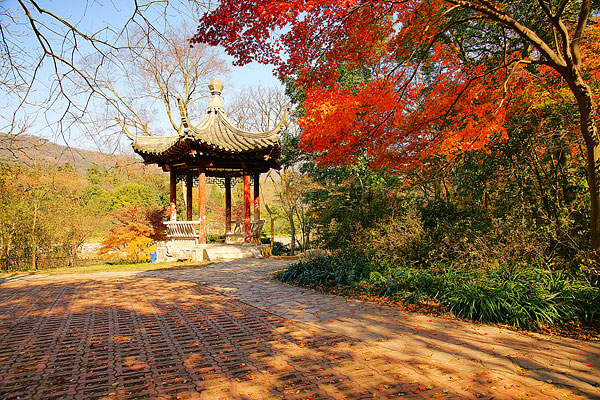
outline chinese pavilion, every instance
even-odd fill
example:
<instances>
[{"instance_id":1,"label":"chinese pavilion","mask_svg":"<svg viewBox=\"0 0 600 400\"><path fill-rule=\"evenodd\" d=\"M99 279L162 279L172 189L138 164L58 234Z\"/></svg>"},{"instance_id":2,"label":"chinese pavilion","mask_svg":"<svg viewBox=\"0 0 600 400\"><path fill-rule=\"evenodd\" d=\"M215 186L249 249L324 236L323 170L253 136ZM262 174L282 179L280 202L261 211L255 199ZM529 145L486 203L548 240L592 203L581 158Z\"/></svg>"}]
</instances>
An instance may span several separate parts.
<instances>
[{"instance_id":1,"label":"chinese pavilion","mask_svg":"<svg viewBox=\"0 0 600 400\"><path fill-rule=\"evenodd\" d=\"M251 224L260 220L259 179L261 173L267 173L271 168L280 169L281 148L279 135L284 127L287 116L287 111L279 124L271 130L264 132L249 132L238 128L227 118L220 95L224 85L216 78L211 80L208 86L212 96L205 117L195 126L189 122L187 111L180 103L180 110L182 127L176 136L140 136L133 134L124 128L125 132L131 140L134 151L143 158L145 164L156 164L170 174L170 221L165 222L168 229L168 236L174 239L194 239L199 244L206 244L206 185L207 177L211 177L225 188L226 233L230 233L232 228L231 213L231 187L232 179L243 179L244 197L243 242L251 242ZM176 185L179 180L184 183L185 221L177 221ZM196 181L198 189L198 219L194 221L192 213L192 188ZM251 176L254 182L253 200L251 198ZM251 221L251 202L254 207L254 221Z\"/></svg>"}]
</instances>

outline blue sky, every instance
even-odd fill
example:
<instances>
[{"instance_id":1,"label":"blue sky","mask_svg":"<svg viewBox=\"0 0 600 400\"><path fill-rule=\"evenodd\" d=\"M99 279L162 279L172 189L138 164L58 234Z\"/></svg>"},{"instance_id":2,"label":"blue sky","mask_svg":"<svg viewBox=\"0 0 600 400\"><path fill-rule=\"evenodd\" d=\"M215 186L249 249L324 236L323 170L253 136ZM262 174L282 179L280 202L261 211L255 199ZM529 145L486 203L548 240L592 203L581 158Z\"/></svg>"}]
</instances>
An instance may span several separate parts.
<instances>
[{"instance_id":1,"label":"blue sky","mask_svg":"<svg viewBox=\"0 0 600 400\"><path fill-rule=\"evenodd\" d=\"M117 31L123 26L131 15L133 10L133 0L37 0L39 5L67 21L86 33L95 33L110 26L112 30L101 31L100 35L114 36ZM279 82L273 75L273 67L254 63L241 67L232 66L232 59L221 51L225 60L229 63L230 71L229 75L219 77L225 85L225 94L235 93L238 88L258 86L266 87L281 86ZM49 134L47 126L59 118L60 110L56 110L48 110L43 114L39 111L29 113L35 120L35 128L30 133L38 134L57 142L64 142L74 138L73 143L67 143L77 147L94 148L93 142L86 140L75 125L67 135L55 132L53 137ZM198 17L191 14L186 8L188 3L184 0L180 4L175 0L171 0L168 4L168 21L173 24L184 23L194 28ZM32 97L39 103L47 102L50 97L48 93L52 84L52 71L50 62L46 62L40 71L39 82ZM0 12L7 10L21 10L17 0L0 0ZM158 29L164 22L163 15L156 13L149 12L145 14ZM22 48L35 48L37 44L35 38L31 36L25 36L18 39L22 44ZM12 22L0 14L0 22L4 26ZM86 44L79 44L84 53L92 49L85 49ZM34 17L39 17L32 5L31 10ZM9 108L4 107L4 113L10 115ZM53 29L60 30L61 26L49 26ZM10 96L6 96L5 101L2 105L6 105ZM193 28L189 33L191 38L194 32ZM39 18L44 22L48 19ZM56 41L55 46L60 46ZM24 24L23 29L28 27Z\"/></svg>"},{"instance_id":2,"label":"blue sky","mask_svg":"<svg viewBox=\"0 0 600 400\"><path fill-rule=\"evenodd\" d=\"M238 67L230 66L231 70L230 79L233 87L252 86L280 86L281 84L273 74L273 66L269 65L264 65L256 63L252 63L242 67Z\"/></svg>"},{"instance_id":3,"label":"blue sky","mask_svg":"<svg viewBox=\"0 0 600 400\"><path fill-rule=\"evenodd\" d=\"M110 25L118 27L124 25L132 10L132 0L114 0L110 1L102 0L42 0L37 3L45 5L58 15L70 21L75 21L90 31L95 31ZM224 58L229 61L231 72L229 78L231 83L227 86L238 87L252 85L271 86L281 84L273 75L273 66L266 66L258 63L254 63L241 67L236 67L231 64L232 58L223 53ZM187 22L194 27L195 19L188 17ZM8 4L16 3L16 0L5 0ZM171 18L176 19L182 16L173 14ZM160 24L160 19L156 18L156 23ZM190 37L195 33L190 32Z\"/></svg>"}]
</instances>

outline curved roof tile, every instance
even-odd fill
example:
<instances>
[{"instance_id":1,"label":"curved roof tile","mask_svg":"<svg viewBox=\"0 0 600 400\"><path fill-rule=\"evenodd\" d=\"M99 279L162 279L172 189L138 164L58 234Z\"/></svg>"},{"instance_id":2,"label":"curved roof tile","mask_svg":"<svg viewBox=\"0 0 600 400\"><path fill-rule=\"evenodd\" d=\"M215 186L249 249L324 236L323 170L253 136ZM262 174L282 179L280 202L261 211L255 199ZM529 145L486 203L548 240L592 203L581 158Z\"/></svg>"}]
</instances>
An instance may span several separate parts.
<instances>
[{"instance_id":1,"label":"curved roof tile","mask_svg":"<svg viewBox=\"0 0 600 400\"><path fill-rule=\"evenodd\" d=\"M279 135L285 125L289 109L285 113L279 124L271 130L263 132L250 132L237 128L226 116L220 96L223 86L218 79L214 79L208 84L213 96L207 110L205 117L195 126L189 125L186 111L180 105L180 111L184 129L179 135L169 136L140 136L132 134L124 128L125 131L132 141L132 145L135 151L139 153L154 154L158 155L167 152L181 141L190 139L224 151L228 153L236 153L249 152L268 148L274 146L280 146L280 139Z\"/></svg>"}]
</instances>

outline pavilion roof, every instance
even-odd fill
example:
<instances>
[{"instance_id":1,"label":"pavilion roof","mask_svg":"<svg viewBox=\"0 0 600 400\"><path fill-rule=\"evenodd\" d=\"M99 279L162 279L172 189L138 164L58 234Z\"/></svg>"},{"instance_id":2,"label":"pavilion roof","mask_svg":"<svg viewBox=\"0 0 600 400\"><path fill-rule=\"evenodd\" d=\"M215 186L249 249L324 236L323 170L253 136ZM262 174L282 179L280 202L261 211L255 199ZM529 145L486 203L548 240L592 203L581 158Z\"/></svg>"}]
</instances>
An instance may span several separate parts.
<instances>
[{"instance_id":1,"label":"pavilion roof","mask_svg":"<svg viewBox=\"0 0 600 400\"><path fill-rule=\"evenodd\" d=\"M254 153L274 155L280 155L280 134L284 127L288 113L287 109L279 124L269 131L261 132L251 132L243 130L237 127L227 118L220 95L224 85L215 77L208 85L213 96L203 119L195 126L189 124L186 110L179 104L183 129L177 135L167 136L143 136L133 134L124 128L125 133L131 139L134 150L148 161L148 157L154 160L163 156L173 156L182 151L189 149L191 144L206 150L212 155L221 155L228 158L234 156Z\"/></svg>"}]
</instances>

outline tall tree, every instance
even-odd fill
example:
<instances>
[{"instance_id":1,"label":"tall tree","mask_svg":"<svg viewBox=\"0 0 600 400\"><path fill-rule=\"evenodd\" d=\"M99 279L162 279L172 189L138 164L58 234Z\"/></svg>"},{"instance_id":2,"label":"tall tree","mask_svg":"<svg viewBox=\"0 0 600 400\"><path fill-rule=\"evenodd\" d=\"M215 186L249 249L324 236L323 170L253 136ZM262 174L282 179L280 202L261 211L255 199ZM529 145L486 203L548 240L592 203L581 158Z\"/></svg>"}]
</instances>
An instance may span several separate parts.
<instances>
[{"instance_id":1,"label":"tall tree","mask_svg":"<svg viewBox=\"0 0 600 400\"><path fill-rule=\"evenodd\" d=\"M87 124L91 137L108 141L120 127L143 135L175 134L182 131L182 121L180 117L180 107L189 112L190 117L200 117L204 114L195 103L199 98L208 96L205 90L198 90L212 78L227 72L227 66L216 50L205 45L190 47L185 35L191 30L184 25L176 27L166 26L162 32L134 29L124 40L121 48L109 52L111 58L100 61L106 55L96 54L87 58L82 69L87 72L94 71L94 82L97 93L92 100L94 107L80 119Z\"/></svg>"},{"instance_id":2,"label":"tall tree","mask_svg":"<svg viewBox=\"0 0 600 400\"><path fill-rule=\"evenodd\" d=\"M224 0L215 11L204 14L193 41L223 46L241 64L253 61L275 64L280 77L294 76L298 85L308 92L304 105L306 115L299 121L304 128L303 147L322 152L321 162L332 164L352 161L362 150L374 158L374 165L403 172L421 164L428 155L440 154L450 158L469 150L483 149L494 136L506 136L507 115L528 110L515 100L525 94L529 84L539 77L558 76L569 90L570 98L577 106L580 132L586 147L591 216L591 246L600 249L600 143L596 97L593 88L597 84L599 24L592 18L600 8L600 2L593 0L406 0L400 1L348 0L242 1ZM347 80L348 75L355 77L358 70L360 79Z\"/></svg>"}]
</instances>

